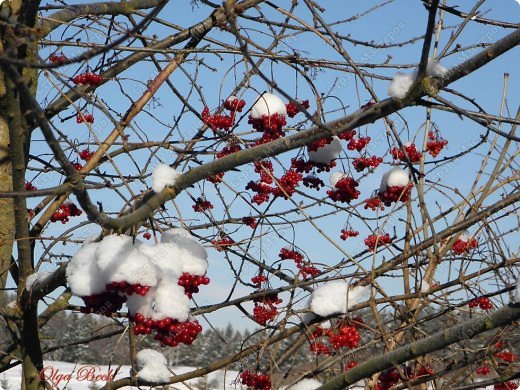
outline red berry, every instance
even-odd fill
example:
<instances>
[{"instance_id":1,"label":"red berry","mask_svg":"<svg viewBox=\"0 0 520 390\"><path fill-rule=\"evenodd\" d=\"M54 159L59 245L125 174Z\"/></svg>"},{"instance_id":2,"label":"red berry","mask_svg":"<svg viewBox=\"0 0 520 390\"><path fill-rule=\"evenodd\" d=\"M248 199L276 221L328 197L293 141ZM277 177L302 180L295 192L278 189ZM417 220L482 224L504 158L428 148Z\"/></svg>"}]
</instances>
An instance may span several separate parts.
<instances>
[{"instance_id":1,"label":"red berry","mask_svg":"<svg viewBox=\"0 0 520 390\"><path fill-rule=\"evenodd\" d=\"M383 246L391 243L391 239L388 233L382 235L378 235L374 234L365 238L364 242L370 251L375 251L377 247Z\"/></svg>"}]
</instances>

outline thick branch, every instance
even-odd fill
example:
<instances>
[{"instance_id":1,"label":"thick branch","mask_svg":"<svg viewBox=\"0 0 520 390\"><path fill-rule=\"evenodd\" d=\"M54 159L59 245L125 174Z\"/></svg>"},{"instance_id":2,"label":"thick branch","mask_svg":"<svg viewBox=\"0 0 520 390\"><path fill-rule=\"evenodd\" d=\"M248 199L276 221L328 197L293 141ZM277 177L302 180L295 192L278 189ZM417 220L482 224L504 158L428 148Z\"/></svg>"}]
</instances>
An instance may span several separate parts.
<instances>
[{"instance_id":1,"label":"thick branch","mask_svg":"<svg viewBox=\"0 0 520 390\"><path fill-rule=\"evenodd\" d=\"M80 17L88 15L127 15L139 10L147 9L155 7L160 4L161 0L130 0L119 2L101 2L86 4L70 5L65 8L39 20L38 26L40 29L41 36L46 36L53 30L62 25L72 21Z\"/></svg>"},{"instance_id":2,"label":"thick branch","mask_svg":"<svg viewBox=\"0 0 520 390\"><path fill-rule=\"evenodd\" d=\"M441 349L460 341L471 338L481 333L503 326L510 324L520 319L520 305L514 306L506 306L487 315L473 319L462 324L436 333L429 337L420 340L397 349L389 353L370 359L365 363L351 369L345 373L338 376L323 385L319 389L325 390L344 389L348 386L360 380L387 369L415 358Z\"/></svg>"}]
</instances>

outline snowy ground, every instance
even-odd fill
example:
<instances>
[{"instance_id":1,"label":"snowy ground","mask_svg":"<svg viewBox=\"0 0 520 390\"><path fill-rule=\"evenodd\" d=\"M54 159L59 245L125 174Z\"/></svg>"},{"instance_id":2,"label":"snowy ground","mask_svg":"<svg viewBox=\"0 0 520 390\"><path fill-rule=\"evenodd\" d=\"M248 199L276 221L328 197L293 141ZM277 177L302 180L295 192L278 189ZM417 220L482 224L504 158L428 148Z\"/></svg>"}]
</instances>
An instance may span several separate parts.
<instances>
[{"instance_id":1,"label":"snowy ground","mask_svg":"<svg viewBox=\"0 0 520 390\"><path fill-rule=\"evenodd\" d=\"M55 361L47 361L44 363L45 369L45 377L52 378L55 390L87 390L98 389L106 383L108 377L112 375L112 379L119 379L129 376L130 366L115 367L88 365L82 365L71 363ZM209 389L236 389L241 387L233 384L238 375L238 371L226 371L221 370L208 374L206 378ZM9 385L6 389L13 390L20 389L21 379L21 366L17 366L0 375L0 389L5 390L4 384L6 380ZM175 374L179 374L192 371L194 367L176 367L172 369ZM189 387L179 383L174 385L170 385L169 389L191 389ZM195 386L201 379L197 378L186 382L189 386ZM124 389L129 389L132 387L124 387Z\"/></svg>"},{"instance_id":2,"label":"snowy ground","mask_svg":"<svg viewBox=\"0 0 520 390\"><path fill-rule=\"evenodd\" d=\"M130 366L115 367L90 365L82 365L71 363L55 361L45 361L45 376L52 379L55 390L92 390L101 388L106 382L108 377L111 376L112 380L127 377L129 374ZM224 389L232 390L245 388L234 383L238 376L238 371L229 371L219 370L209 374L205 378L207 389L216 390ZM21 380L21 366L17 366L0 375L0 389L5 390L15 390L20 388ZM186 381L187 387L181 383L168 386L168 389L177 390L193 389L196 384L201 384L201 378ZM181 367L172 368L173 373L180 374L194 370L193 367ZM363 387L354 386L352 389L362 389ZM490 386L485 389L493 390L493 386ZM122 389L135 389L132 387L125 387ZM8 383L7 387L3 386Z\"/></svg>"}]
</instances>

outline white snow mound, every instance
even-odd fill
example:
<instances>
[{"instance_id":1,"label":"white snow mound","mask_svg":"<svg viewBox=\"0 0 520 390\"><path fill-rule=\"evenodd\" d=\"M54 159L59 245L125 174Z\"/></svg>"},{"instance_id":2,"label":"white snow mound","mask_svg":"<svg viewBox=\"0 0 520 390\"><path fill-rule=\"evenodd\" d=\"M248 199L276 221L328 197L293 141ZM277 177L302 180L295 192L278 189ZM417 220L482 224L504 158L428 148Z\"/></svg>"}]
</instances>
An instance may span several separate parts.
<instances>
[{"instance_id":1,"label":"white snow mound","mask_svg":"<svg viewBox=\"0 0 520 390\"><path fill-rule=\"evenodd\" d=\"M329 181L332 188L333 188L336 186L337 182L347 176L345 173L339 172L335 172L330 174Z\"/></svg>"},{"instance_id":2,"label":"white snow mound","mask_svg":"<svg viewBox=\"0 0 520 390\"><path fill-rule=\"evenodd\" d=\"M166 186L170 186L174 185L176 180L180 174L173 168L163 163L159 163L154 169L152 175L152 188L156 193L160 193Z\"/></svg>"},{"instance_id":3,"label":"white snow mound","mask_svg":"<svg viewBox=\"0 0 520 390\"><path fill-rule=\"evenodd\" d=\"M328 164L339 156L342 151L341 140L336 136L332 136L333 139L331 143L324 146L315 151L308 151L309 160L318 163Z\"/></svg>"},{"instance_id":4,"label":"white snow mound","mask_svg":"<svg viewBox=\"0 0 520 390\"><path fill-rule=\"evenodd\" d=\"M138 352L136 356L137 360L137 365L139 370L138 377L143 380L150 382L154 382L163 383L168 382L171 375L170 371L168 370L166 358L160 353L151 349L145 349Z\"/></svg>"},{"instance_id":5,"label":"white snow mound","mask_svg":"<svg viewBox=\"0 0 520 390\"><path fill-rule=\"evenodd\" d=\"M348 283L340 280L326 283L315 289L311 295L310 306L310 310L314 313L323 317L335 314L342 314L347 312L349 308L351 308L357 304L368 300L371 290L370 286L357 286L350 289Z\"/></svg>"},{"instance_id":6,"label":"white snow mound","mask_svg":"<svg viewBox=\"0 0 520 390\"><path fill-rule=\"evenodd\" d=\"M407 186L409 182L408 174L402 169L398 167L395 167L390 170L384 173L381 180L380 187L380 191L383 192L385 191L387 187L400 186Z\"/></svg>"},{"instance_id":7,"label":"white snow mound","mask_svg":"<svg viewBox=\"0 0 520 390\"><path fill-rule=\"evenodd\" d=\"M397 72L391 82L389 86L387 91L389 96L401 99L405 97L413 83L415 79L415 74L408 74L400 72Z\"/></svg>"},{"instance_id":8,"label":"white snow mound","mask_svg":"<svg viewBox=\"0 0 520 390\"><path fill-rule=\"evenodd\" d=\"M251 117L257 119L261 118L265 115L269 116L275 114L286 115L286 106L281 99L277 96L273 94L269 93L265 93L261 95L251 109Z\"/></svg>"},{"instance_id":9,"label":"white snow mound","mask_svg":"<svg viewBox=\"0 0 520 390\"><path fill-rule=\"evenodd\" d=\"M441 78L446 76L448 72L448 69L446 68L437 61L429 57L427 65L426 74L428 76L438 77Z\"/></svg>"}]
</instances>

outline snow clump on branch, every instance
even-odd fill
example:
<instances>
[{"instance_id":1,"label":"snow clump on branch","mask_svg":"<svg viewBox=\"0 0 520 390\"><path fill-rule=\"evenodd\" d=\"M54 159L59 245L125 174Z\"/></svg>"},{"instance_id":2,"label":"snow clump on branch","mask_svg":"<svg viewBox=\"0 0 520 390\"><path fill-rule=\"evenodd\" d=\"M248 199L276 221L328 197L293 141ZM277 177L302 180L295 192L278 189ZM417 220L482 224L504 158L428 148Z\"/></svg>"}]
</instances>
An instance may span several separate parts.
<instances>
[{"instance_id":1,"label":"snow clump on branch","mask_svg":"<svg viewBox=\"0 0 520 390\"><path fill-rule=\"evenodd\" d=\"M369 299L371 292L371 286L356 286L349 289L349 283L339 280L326 283L316 288L311 295L310 304L310 310L317 315L324 317L335 314L345 314L351 308L356 305Z\"/></svg>"},{"instance_id":2,"label":"snow clump on branch","mask_svg":"<svg viewBox=\"0 0 520 390\"><path fill-rule=\"evenodd\" d=\"M180 174L173 168L163 163L159 163L154 169L152 175L152 188L156 193L160 193L166 186L170 186L174 185L176 180Z\"/></svg>"},{"instance_id":3,"label":"snow clump on branch","mask_svg":"<svg viewBox=\"0 0 520 390\"><path fill-rule=\"evenodd\" d=\"M138 352L136 356L137 360L138 374L138 378L147 382L162 383L168 382L171 375L170 371L168 370L166 358L160 353L151 349L145 349Z\"/></svg>"},{"instance_id":4,"label":"snow clump on branch","mask_svg":"<svg viewBox=\"0 0 520 390\"><path fill-rule=\"evenodd\" d=\"M415 71L409 74L401 72L397 72L391 82L388 88L388 95L396 98L403 99L406 95L414 82L417 76L417 72ZM429 57L426 70L426 75L430 77L437 77L442 78L446 76L449 70L439 63L441 62L436 61Z\"/></svg>"}]
</instances>

